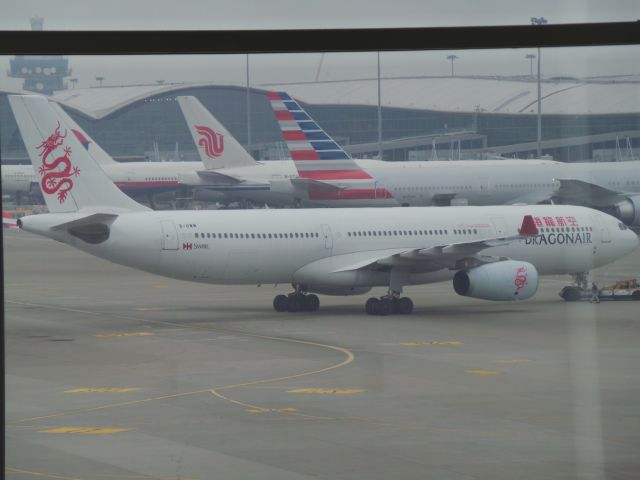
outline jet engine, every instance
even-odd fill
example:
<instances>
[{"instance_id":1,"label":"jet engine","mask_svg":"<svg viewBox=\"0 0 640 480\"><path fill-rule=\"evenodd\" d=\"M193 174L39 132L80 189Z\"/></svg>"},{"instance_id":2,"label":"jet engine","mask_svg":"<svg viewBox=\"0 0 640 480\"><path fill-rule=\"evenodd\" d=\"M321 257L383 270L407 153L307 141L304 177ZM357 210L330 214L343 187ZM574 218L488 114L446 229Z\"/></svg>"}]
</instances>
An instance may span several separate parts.
<instances>
[{"instance_id":1,"label":"jet engine","mask_svg":"<svg viewBox=\"0 0 640 480\"><path fill-rule=\"evenodd\" d=\"M538 286L538 273L534 265L527 262L508 260L487 264L468 270L460 270L454 275L453 286L456 293L463 296L496 301L521 300L528 299L536 293Z\"/></svg>"},{"instance_id":2,"label":"jet engine","mask_svg":"<svg viewBox=\"0 0 640 480\"><path fill-rule=\"evenodd\" d=\"M614 211L613 215L629 226L636 227L640 226L640 196L636 195L637 196L629 196L624 200L615 204L614 207Z\"/></svg>"}]
</instances>

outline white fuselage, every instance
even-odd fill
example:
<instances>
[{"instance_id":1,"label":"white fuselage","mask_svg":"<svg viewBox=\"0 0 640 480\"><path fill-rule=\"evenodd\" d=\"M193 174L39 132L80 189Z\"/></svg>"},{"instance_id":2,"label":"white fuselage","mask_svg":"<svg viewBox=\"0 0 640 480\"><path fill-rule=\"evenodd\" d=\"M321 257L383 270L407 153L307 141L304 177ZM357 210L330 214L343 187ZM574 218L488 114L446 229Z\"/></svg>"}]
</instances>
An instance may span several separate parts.
<instances>
[{"instance_id":1,"label":"white fuselage","mask_svg":"<svg viewBox=\"0 0 640 480\"><path fill-rule=\"evenodd\" d=\"M78 214L56 214L25 217L23 229L58 239L99 257L124 265L173 278L216 284L309 283L320 286L350 287L388 285L389 272L365 272L357 268L342 272L347 267L409 249L420 249L516 235L525 215L565 219L561 223L573 223L571 227L542 227L538 236L518 239L509 244L487 248L478 254L495 258L504 257L531 262L542 275L583 272L612 261L637 248L638 238L634 233L621 227L614 217L583 207L546 205L541 206L421 208L357 209L191 211L121 213L111 226L109 239L94 246L65 232L50 232L49 227L84 215ZM409 284L430 283L450 278L456 272L445 266L417 264L409 267ZM309 265L318 265L319 269L309 270Z\"/></svg>"}]
</instances>

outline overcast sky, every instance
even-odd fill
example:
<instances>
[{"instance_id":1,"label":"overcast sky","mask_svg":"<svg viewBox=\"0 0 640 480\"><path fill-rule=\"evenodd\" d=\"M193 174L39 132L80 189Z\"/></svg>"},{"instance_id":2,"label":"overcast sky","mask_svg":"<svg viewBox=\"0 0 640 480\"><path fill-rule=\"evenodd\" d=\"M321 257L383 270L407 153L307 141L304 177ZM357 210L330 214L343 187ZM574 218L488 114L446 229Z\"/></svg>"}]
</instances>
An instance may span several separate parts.
<instances>
[{"instance_id":1,"label":"overcast sky","mask_svg":"<svg viewBox=\"0 0 640 480\"><path fill-rule=\"evenodd\" d=\"M616 21L631 21L640 18L640 2L636 0L371 0L91 0L65 0L58 2L47 0L0 0L0 29L28 29L30 16L37 15L46 18L46 29L210 29L354 27L476 25L515 24L529 23L529 18L543 16L553 23Z\"/></svg>"},{"instance_id":2,"label":"overcast sky","mask_svg":"<svg viewBox=\"0 0 640 480\"><path fill-rule=\"evenodd\" d=\"M640 0L536 0L385 0L181 0L65 0L61 2L46 0L0 0L0 30L30 30L29 18L36 15L45 18L45 30L94 29L221 29L371 27L518 24L528 24L532 16L544 16L551 23L630 21L640 18ZM159 79L168 82L206 81L241 84L245 82L245 55L190 56L152 57L71 57L70 62L74 77L79 78L78 88L96 85L95 76L105 76L105 84L152 83ZM459 57L455 62L456 75L520 75L529 73L529 62L524 56L536 50L511 50L498 51L426 52L390 52L381 54L382 76L421 75L448 75L452 66L445 56L453 53ZM312 81L318 76L320 80L371 77L376 74L376 53L354 54L337 53L325 55L319 71L321 54L293 55L251 55L251 84L293 81ZM582 76L640 74L640 46L624 47L553 49L542 50L543 74L550 76L565 75ZM0 57L0 89L18 89L22 82L7 77L9 57Z\"/></svg>"}]
</instances>

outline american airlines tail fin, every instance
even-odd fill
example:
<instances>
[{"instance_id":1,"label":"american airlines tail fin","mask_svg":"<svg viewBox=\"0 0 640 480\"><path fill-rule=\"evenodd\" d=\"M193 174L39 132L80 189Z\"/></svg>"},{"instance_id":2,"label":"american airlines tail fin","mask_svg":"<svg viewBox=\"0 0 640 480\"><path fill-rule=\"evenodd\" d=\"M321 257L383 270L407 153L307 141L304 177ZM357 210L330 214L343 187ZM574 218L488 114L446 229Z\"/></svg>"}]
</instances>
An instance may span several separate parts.
<instances>
[{"instance_id":1,"label":"american airlines tail fin","mask_svg":"<svg viewBox=\"0 0 640 480\"><path fill-rule=\"evenodd\" d=\"M114 164L118 163L91 138L62 108L57 102L50 102L51 106L64 123L69 127L78 140L89 152L92 157L101 165Z\"/></svg>"},{"instance_id":2,"label":"american airlines tail fin","mask_svg":"<svg viewBox=\"0 0 640 480\"><path fill-rule=\"evenodd\" d=\"M32 95L10 95L8 98L31 161L37 173L39 183L48 208L51 213L69 213L87 209L98 209L111 212L149 210L135 202L117 188L90 154L71 131L59 114L53 109L45 97Z\"/></svg>"},{"instance_id":3,"label":"american airlines tail fin","mask_svg":"<svg viewBox=\"0 0 640 480\"><path fill-rule=\"evenodd\" d=\"M327 200L355 200L370 199L388 200L393 197L387 189L377 187L375 179L358 165L325 131L321 129L296 101L284 92L269 92L268 96L282 132L283 138L287 145L300 177L309 181L342 186L338 190L317 189L311 182L309 193L310 199Z\"/></svg>"},{"instance_id":4,"label":"american airlines tail fin","mask_svg":"<svg viewBox=\"0 0 640 480\"><path fill-rule=\"evenodd\" d=\"M180 96L176 97L198 150L201 159L206 169L211 170L224 168L250 166L256 165L256 161L237 141L213 115L193 96Z\"/></svg>"}]
</instances>

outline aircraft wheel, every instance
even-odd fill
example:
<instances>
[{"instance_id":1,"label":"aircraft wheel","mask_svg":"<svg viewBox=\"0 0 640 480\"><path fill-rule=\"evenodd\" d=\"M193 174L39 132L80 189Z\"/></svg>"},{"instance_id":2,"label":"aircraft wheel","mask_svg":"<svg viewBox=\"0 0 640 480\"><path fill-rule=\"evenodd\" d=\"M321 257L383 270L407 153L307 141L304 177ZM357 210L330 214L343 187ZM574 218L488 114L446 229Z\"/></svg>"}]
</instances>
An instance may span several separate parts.
<instances>
[{"instance_id":1,"label":"aircraft wheel","mask_svg":"<svg viewBox=\"0 0 640 480\"><path fill-rule=\"evenodd\" d=\"M292 295L288 297L287 302L287 311L290 312L297 312L301 310L303 306L303 302L304 298L299 295Z\"/></svg>"},{"instance_id":2,"label":"aircraft wheel","mask_svg":"<svg viewBox=\"0 0 640 480\"><path fill-rule=\"evenodd\" d=\"M575 287L565 287L562 292L561 295L564 300L568 302L572 302L579 301L581 297L580 291Z\"/></svg>"},{"instance_id":3,"label":"aircraft wheel","mask_svg":"<svg viewBox=\"0 0 640 480\"><path fill-rule=\"evenodd\" d=\"M398 298L397 305L398 313L403 314L411 314L413 311L414 306L412 300L408 297L403 297L399 299Z\"/></svg>"},{"instance_id":4,"label":"aircraft wheel","mask_svg":"<svg viewBox=\"0 0 640 480\"><path fill-rule=\"evenodd\" d=\"M380 300L378 314L382 316L384 316L392 314L394 310L394 303L392 299L384 298Z\"/></svg>"},{"instance_id":5,"label":"aircraft wheel","mask_svg":"<svg viewBox=\"0 0 640 480\"><path fill-rule=\"evenodd\" d=\"M284 295L278 295L274 298L273 303L273 307L275 311L280 312L284 312L288 310L288 298Z\"/></svg>"},{"instance_id":6,"label":"aircraft wheel","mask_svg":"<svg viewBox=\"0 0 640 480\"><path fill-rule=\"evenodd\" d=\"M304 310L311 312L315 312L319 309L320 303L319 298L314 294L310 294L303 297L303 302Z\"/></svg>"},{"instance_id":7,"label":"aircraft wheel","mask_svg":"<svg viewBox=\"0 0 640 480\"><path fill-rule=\"evenodd\" d=\"M368 315L378 315L379 313L380 301L378 298L372 297L366 301L365 306L365 310Z\"/></svg>"}]
</instances>

